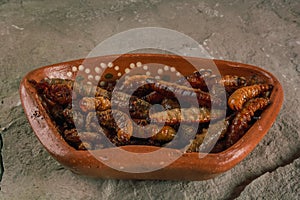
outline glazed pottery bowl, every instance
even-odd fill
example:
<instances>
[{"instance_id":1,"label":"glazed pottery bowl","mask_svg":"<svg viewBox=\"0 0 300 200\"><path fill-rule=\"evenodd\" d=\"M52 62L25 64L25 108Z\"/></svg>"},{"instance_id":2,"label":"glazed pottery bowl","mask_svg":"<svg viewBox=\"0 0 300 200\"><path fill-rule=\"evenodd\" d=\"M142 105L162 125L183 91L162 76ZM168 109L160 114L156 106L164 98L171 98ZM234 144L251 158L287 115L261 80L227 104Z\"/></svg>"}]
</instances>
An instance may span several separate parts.
<instances>
[{"instance_id":1,"label":"glazed pottery bowl","mask_svg":"<svg viewBox=\"0 0 300 200\"><path fill-rule=\"evenodd\" d=\"M270 73L265 70L258 67L245 64L227 61L175 56L176 55L152 54L129 54L118 56L116 55L77 60L43 67L30 72L23 79L20 86L20 94L23 107L26 115L36 135L42 144L53 157L60 163L75 173L98 178L131 179L187 180L203 180L212 178L232 168L247 156L255 147L269 130L276 118L280 110L283 99L283 91L281 86L277 79ZM174 76L181 74L186 75L190 74L196 69L191 66L200 66L205 70L209 69L213 73L228 74L242 76L249 78L254 76L258 79L273 85L273 90L270 97L271 105L264 110L259 120L257 120L241 139L232 146L224 151L219 153L210 153L202 156L198 153L185 153L181 154L174 160L167 165L162 166L164 160L167 162L170 155L178 155L178 149L162 148L151 146L133 145L123 146L122 150L133 153L140 153L141 158L148 153L158 151L155 157L159 160L151 159L134 159L128 154L123 155L117 147L90 151L77 150L67 144L58 131L56 126L42 105L36 91L28 81L33 80L39 81L45 78L75 79L79 72L83 77L90 81L98 81L104 79L115 79L122 76L132 69L140 67L146 71L152 66L147 63L159 63L165 71L174 71ZM112 167L105 162L108 159L113 166L119 167ZM165 73L160 70L157 74L162 75ZM131 173L136 169L139 173ZM146 168L156 169L147 171ZM99 75L100 70L105 73ZM176 69L179 73L175 72Z\"/></svg>"}]
</instances>

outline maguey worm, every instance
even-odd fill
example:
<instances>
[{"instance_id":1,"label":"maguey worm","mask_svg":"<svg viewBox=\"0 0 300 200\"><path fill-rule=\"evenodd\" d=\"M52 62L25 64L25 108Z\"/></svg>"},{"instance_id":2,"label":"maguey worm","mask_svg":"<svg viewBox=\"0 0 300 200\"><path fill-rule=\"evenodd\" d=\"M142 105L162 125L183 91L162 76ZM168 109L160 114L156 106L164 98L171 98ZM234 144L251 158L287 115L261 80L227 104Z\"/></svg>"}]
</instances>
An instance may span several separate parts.
<instances>
[{"instance_id":1,"label":"maguey worm","mask_svg":"<svg viewBox=\"0 0 300 200\"><path fill-rule=\"evenodd\" d=\"M207 128L202 129L202 131L195 136L195 138L190 144L186 152L199 152L200 148L200 144L201 146L203 143L202 151L204 152L208 150L206 149L210 150L211 145L215 145L216 147L217 143L216 142L224 137L228 129L229 123L228 119L227 119L223 121L218 121L217 123L209 124L211 125ZM214 150L215 147L212 148ZM206 140L203 139L207 138L206 139ZM202 142L206 141L205 142L205 143Z\"/></svg>"},{"instance_id":2,"label":"maguey worm","mask_svg":"<svg viewBox=\"0 0 300 200\"><path fill-rule=\"evenodd\" d=\"M200 108L196 107L192 107L190 108L183 108L181 109L177 108L160 112L154 113L150 113L149 117L150 115L151 122L158 123L164 123L167 125L174 125L178 123L184 122L185 123L206 123L210 121L210 120L214 120L218 119L222 117L222 111L220 110L216 110L212 113L214 114L212 117L212 114L208 108L204 107L200 107Z\"/></svg>"},{"instance_id":3,"label":"maguey worm","mask_svg":"<svg viewBox=\"0 0 300 200\"><path fill-rule=\"evenodd\" d=\"M266 84L255 84L257 85L248 86L241 88L238 89L229 97L228 102L228 106L233 110L241 110L243 106L243 104L249 100L250 99L256 97L264 92L268 91L268 90L272 89L272 85Z\"/></svg>"},{"instance_id":4,"label":"maguey worm","mask_svg":"<svg viewBox=\"0 0 300 200\"><path fill-rule=\"evenodd\" d=\"M97 113L97 117L99 122L101 125L111 129L115 129L117 132L118 140L122 142L128 142L133 133L133 127L132 122L130 118L126 113L116 110L115 109L113 113L111 109L103 111L98 111Z\"/></svg>"},{"instance_id":5,"label":"maguey worm","mask_svg":"<svg viewBox=\"0 0 300 200\"><path fill-rule=\"evenodd\" d=\"M141 98L141 99L146 101L150 103L151 104L157 104L161 103L164 98L165 97L161 94L155 91L152 92L142 97Z\"/></svg>"},{"instance_id":6,"label":"maguey worm","mask_svg":"<svg viewBox=\"0 0 300 200\"><path fill-rule=\"evenodd\" d=\"M180 99L181 100L186 101L190 101L196 99L198 102L200 106L204 106L209 107L211 106L211 97L210 94L199 89L196 89L176 84L177 83L172 83L160 80L156 80L151 78L149 78L145 81L150 84L152 90L156 91L164 96L169 98L173 98L175 97ZM224 103L220 98L216 97L212 99L212 101L217 105L221 105Z\"/></svg>"},{"instance_id":7,"label":"maguey worm","mask_svg":"<svg viewBox=\"0 0 300 200\"><path fill-rule=\"evenodd\" d=\"M134 129L135 135L135 137L142 138L148 138L154 140L163 142L167 142L172 140L176 134L176 130L173 128L169 126L158 127L160 126L152 124L150 124L152 125L142 126L138 126Z\"/></svg>"},{"instance_id":8,"label":"maguey worm","mask_svg":"<svg viewBox=\"0 0 300 200\"><path fill-rule=\"evenodd\" d=\"M264 108L270 104L270 100L266 98L256 98L254 99L250 99L245 105L237 114L232 121L230 127L229 125L229 130L227 134L226 141L226 146L229 147L238 141L243 135L249 126L250 126L249 123L254 115L255 112L259 110L263 110Z\"/></svg>"},{"instance_id":9,"label":"maguey worm","mask_svg":"<svg viewBox=\"0 0 300 200\"><path fill-rule=\"evenodd\" d=\"M215 84L222 84L225 88L226 91L230 92L240 87L246 86L247 82L245 77L238 76L234 75L225 75L218 79L216 75L203 76L200 72L197 71L192 74L188 76L185 77L186 80L180 79L177 83L182 84L189 87L192 86L193 88L197 88L202 90L208 92L208 88L209 84L211 86Z\"/></svg>"}]
</instances>

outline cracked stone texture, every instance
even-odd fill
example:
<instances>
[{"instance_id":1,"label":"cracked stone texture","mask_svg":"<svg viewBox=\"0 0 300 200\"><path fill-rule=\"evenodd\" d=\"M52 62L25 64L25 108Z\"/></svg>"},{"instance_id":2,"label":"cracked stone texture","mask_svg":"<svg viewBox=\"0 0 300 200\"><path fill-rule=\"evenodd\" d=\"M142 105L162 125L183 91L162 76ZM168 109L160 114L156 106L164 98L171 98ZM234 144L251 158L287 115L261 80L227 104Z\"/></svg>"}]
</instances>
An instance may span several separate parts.
<instances>
[{"instance_id":1,"label":"cracked stone texture","mask_svg":"<svg viewBox=\"0 0 300 200\"><path fill-rule=\"evenodd\" d=\"M103 1L83 0L79 1L61 0L46 1L38 0L0 0L0 106L0 124L4 145L2 151L5 171L1 185L0 199L171 199L254 199L258 198L275 199L299 199L300 189L300 130L299 88L300 84L300 2L296 0L265 0L251 1L235 0L221 1L211 0L201 1L124 0ZM238 61L259 66L273 73L283 85L285 98L281 113L268 133L251 154L233 169L213 179L205 181L171 181L97 180L76 175L65 169L46 152L35 136L24 115L18 95L19 82L26 73L41 66L84 57L99 43L111 35L133 28L146 26L157 26L177 30L195 39L215 58Z\"/></svg>"}]
</instances>

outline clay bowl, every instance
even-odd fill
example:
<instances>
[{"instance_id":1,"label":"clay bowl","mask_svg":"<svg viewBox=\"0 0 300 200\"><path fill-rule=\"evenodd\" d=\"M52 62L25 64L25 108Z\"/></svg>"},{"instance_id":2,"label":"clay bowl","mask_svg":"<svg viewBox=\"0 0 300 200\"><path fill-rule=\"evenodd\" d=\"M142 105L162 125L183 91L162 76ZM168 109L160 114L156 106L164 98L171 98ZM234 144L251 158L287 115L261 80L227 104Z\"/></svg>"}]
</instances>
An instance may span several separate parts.
<instances>
[{"instance_id":1,"label":"clay bowl","mask_svg":"<svg viewBox=\"0 0 300 200\"><path fill-rule=\"evenodd\" d=\"M75 173L98 178L131 179L149 179L172 180L203 180L212 178L232 168L247 156L251 152L264 136L270 128L275 120L280 110L283 100L283 91L281 86L277 79L270 73L258 67L245 64L227 61L182 57L171 55L149 54L129 54L120 56L108 56L92 58L84 60L78 60L46 66L32 71L25 76L20 85L20 94L23 107L26 115L36 135L42 144L53 157L63 165ZM225 151L218 153L210 153L199 159L199 153L187 153L183 154L166 166L160 167L164 162L159 162L159 160L168 161L169 155L178 155L178 150L167 148L161 148L150 146L139 146L135 145L121 147L127 152L141 153L140 158L150 152L154 152L160 150L156 155L157 160L153 159L136 159L130 156L121 154L118 147L99 150L89 151L79 151L68 145L58 132L56 127L41 104L36 92L28 80L32 80L40 81L46 77L53 78L74 79L76 74L81 70L86 76L91 75L96 78L96 71L100 69L105 69L102 78L116 78L125 72L125 68L143 67L146 63L158 63L169 66L168 71L173 67L184 75L191 74L195 69L190 65L199 66L204 69L210 68L215 64L222 75L230 74L243 76L248 78L254 75L259 79L271 84L274 86L270 99L272 103L262 114L260 119L256 121L243 137L236 143ZM108 160L118 168L112 168L104 162ZM158 169L153 171L142 170L147 168ZM119 70L115 71L115 66L119 66ZM136 169L140 173L131 173ZM84 68L79 66L84 62ZM131 171L122 169L134 169ZM95 70L95 66L100 67Z\"/></svg>"}]
</instances>

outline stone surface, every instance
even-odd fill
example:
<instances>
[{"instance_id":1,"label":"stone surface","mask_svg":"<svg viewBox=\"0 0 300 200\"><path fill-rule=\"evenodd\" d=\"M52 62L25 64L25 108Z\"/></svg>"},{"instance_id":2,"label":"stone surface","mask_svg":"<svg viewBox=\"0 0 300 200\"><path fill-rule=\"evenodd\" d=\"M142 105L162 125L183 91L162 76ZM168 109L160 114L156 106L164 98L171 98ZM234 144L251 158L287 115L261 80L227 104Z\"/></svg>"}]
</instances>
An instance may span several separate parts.
<instances>
[{"instance_id":1,"label":"stone surface","mask_svg":"<svg viewBox=\"0 0 300 200\"><path fill-rule=\"evenodd\" d=\"M125 0L102 1L90 0L75 1L67 0L63 1L21 0L0 0L0 105L0 127L4 145L2 151L5 171L1 185L0 199L167 199L171 198L182 199L232 199L237 197L241 199L254 198L297 199L299 195L299 187L300 127L299 91L300 79L299 53L300 49L300 3L296 0L265 0L253 1L229 0L225 2L213 0L200 1ZM76 175L65 169L46 152L35 136L26 119L20 104L18 93L19 82L26 73L41 66L84 57L98 44L109 36L134 27L155 26L173 29L183 33L195 39L215 58L230 60L261 66L275 75L282 83L285 93L285 101L281 112L273 126L254 151L236 167L214 179L203 181L150 181L96 180Z\"/></svg>"},{"instance_id":2,"label":"stone surface","mask_svg":"<svg viewBox=\"0 0 300 200\"><path fill-rule=\"evenodd\" d=\"M270 173L268 172L256 179L248 185L246 186L244 190L241 194L238 199L256 199L261 198L270 199L274 197L278 199L300 199L300 188L299 184L300 180L300 159L298 158L292 163L286 166L281 167Z\"/></svg>"}]
</instances>

